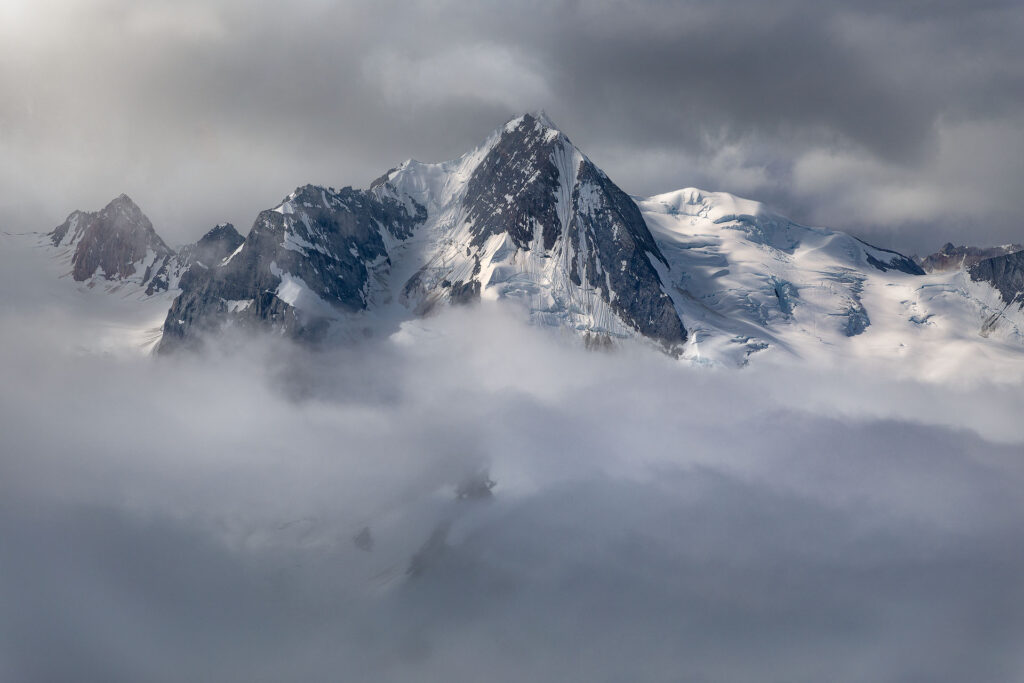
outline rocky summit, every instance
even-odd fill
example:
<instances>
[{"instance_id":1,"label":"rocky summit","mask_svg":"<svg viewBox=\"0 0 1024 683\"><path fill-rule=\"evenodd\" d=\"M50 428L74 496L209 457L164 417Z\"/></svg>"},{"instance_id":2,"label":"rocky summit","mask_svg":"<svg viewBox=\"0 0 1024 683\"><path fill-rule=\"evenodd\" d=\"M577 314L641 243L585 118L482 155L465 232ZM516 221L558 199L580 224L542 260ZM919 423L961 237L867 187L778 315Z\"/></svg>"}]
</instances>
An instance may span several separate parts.
<instances>
[{"instance_id":1,"label":"rocky summit","mask_svg":"<svg viewBox=\"0 0 1024 683\"><path fill-rule=\"evenodd\" d=\"M134 280L140 284L147 284L173 252L156 233L150 221L127 195L121 194L97 212L75 211L59 226L48 235L52 245L69 252L72 278L82 283L98 276L108 281Z\"/></svg>"},{"instance_id":2,"label":"rocky summit","mask_svg":"<svg viewBox=\"0 0 1024 683\"><path fill-rule=\"evenodd\" d=\"M301 186L276 207L261 213L239 250L221 264L183 281L182 292L169 311L160 350L166 351L225 325L268 325L298 339L317 340L328 334L334 322L399 300L419 315L442 303L461 304L488 298L519 299L536 319L557 320L586 333L619 336L638 333L677 353L688 338L683 324L657 272L656 263L668 267L635 202L542 116L527 114L505 124L480 147L452 163L426 164L410 161L388 172L364 190Z\"/></svg>"}]
</instances>

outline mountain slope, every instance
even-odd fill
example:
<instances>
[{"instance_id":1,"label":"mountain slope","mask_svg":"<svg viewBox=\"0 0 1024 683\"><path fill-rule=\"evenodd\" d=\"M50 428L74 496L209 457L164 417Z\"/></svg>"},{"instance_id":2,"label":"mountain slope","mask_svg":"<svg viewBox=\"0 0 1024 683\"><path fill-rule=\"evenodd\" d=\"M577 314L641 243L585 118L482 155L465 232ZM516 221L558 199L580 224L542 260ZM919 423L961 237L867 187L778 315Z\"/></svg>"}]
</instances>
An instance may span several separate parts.
<instances>
[{"instance_id":1,"label":"mountain slope","mask_svg":"<svg viewBox=\"0 0 1024 683\"><path fill-rule=\"evenodd\" d=\"M662 272L679 312L694 334L690 357L708 361L745 364L751 355L774 346L799 355L850 353L900 354L931 352L945 344L979 343L979 335L988 336L994 330L990 320L999 295L990 287L970 282L961 271L927 275L905 255L875 247L842 232L799 225L766 209L762 204L728 195L689 188L637 201L670 266ZM1003 315L996 337L1014 345L1021 343L1024 320Z\"/></svg>"},{"instance_id":2,"label":"mountain slope","mask_svg":"<svg viewBox=\"0 0 1024 683\"><path fill-rule=\"evenodd\" d=\"M183 344L194 345L202 333L218 330L227 323L266 324L297 339L319 340L328 332L331 322L346 313L356 313L370 307L385 289L390 263L386 243L406 237L422 215L409 213L405 206L390 200L380 200L366 192L349 188L334 191L314 186L303 186L287 197L277 208L261 212L246 238L222 262L210 267L195 264L181 279L182 292L175 300L167 316L159 349L165 352Z\"/></svg>"}]
</instances>

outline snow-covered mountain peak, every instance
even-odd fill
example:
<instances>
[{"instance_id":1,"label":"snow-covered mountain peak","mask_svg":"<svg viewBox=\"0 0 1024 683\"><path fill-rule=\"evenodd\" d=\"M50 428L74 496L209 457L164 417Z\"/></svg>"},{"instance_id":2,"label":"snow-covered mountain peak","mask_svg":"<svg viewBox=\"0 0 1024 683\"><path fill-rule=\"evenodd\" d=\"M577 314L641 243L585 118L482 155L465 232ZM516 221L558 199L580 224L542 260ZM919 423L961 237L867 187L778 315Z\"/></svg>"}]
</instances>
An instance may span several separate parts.
<instances>
[{"instance_id":1,"label":"snow-covered mountain peak","mask_svg":"<svg viewBox=\"0 0 1024 683\"><path fill-rule=\"evenodd\" d=\"M675 352L686 341L686 332L652 263L665 262L635 203L585 157L542 113L526 113L507 122L474 149L449 162L425 163L410 159L387 171L365 191L304 186L289 195L278 207L261 213L243 244L222 265L193 279L168 314L163 349L178 342L188 343L196 330L231 322L264 322L305 338L320 336L327 326L378 307L399 302L414 313L424 313L439 304L504 298L522 304L534 321L604 338L642 335Z\"/></svg>"},{"instance_id":2,"label":"snow-covered mountain peak","mask_svg":"<svg viewBox=\"0 0 1024 683\"><path fill-rule=\"evenodd\" d=\"M559 136L565 137L562 132L547 115L542 109L522 114L512 118L504 124L500 130L504 133L512 133L523 127L532 128L535 133L549 140Z\"/></svg>"},{"instance_id":3,"label":"snow-covered mountain peak","mask_svg":"<svg viewBox=\"0 0 1024 683\"><path fill-rule=\"evenodd\" d=\"M713 226L716 233L722 230L732 231L737 238L777 250L791 256L806 250L826 250L836 260L858 266L865 265L885 271L892 269L915 275L923 274L921 268L911 259L897 252L880 248L842 232L802 225L771 211L761 202L746 199L724 192L710 192L691 187L636 200L646 213L665 214L683 219L673 222L676 230L689 231L691 226Z\"/></svg>"},{"instance_id":4,"label":"snow-covered mountain peak","mask_svg":"<svg viewBox=\"0 0 1024 683\"><path fill-rule=\"evenodd\" d=\"M381 196L403 201L413 200L417 204L426 208L431 216L436 217L457 204L465 194L470 179L479 166L496 147L503 144L508 149L545 145L555 147L571 145L567 137L557 129L547 116L542 111L518 115L493 131L481 144L455 159L433 163L426 163L410 158L388 171L370 185L370 190Z\"/></svg>"},{"instance_id":5,"label":"snow-covered mountain peak","mask_svg":"<svg viewBox=\"0 0 1024 683\"><path fill-rule=\"evenodd\" d=\"M639 336L669 352L702 361L744 364L750 355L774 346L801 354L820 348L904 348L936 337L941 310L957 321L956 334L977 334L1016 344L1024 335L1019 293L1024 287L1019 258L1006 258L949 279L926 276L913 260L839 231L801 225L755 201L689 187L644 198L629 197L540 111L506 121L473 149L453 160L431 163L408 159L377 178L367 190L306 185L297 188L273 208L260 212L246 238L224 223L176 254L166 249L134 202L122 195L96 214L76 212L49 237L71 259L111 258L101 277L149 284L145 292L179 291L165 321L160 350L197 343L203 335L226 326L260 326L303 340L371 335L440 306L501 300L519 306L532 323L567 330L600 347ZM141 260L134 249L139 235L150 249Z\"/></svg>"},{"instance_id":6,"label":"snow-covered mountain peak","mask_svg":"<svg viewBox=\"0 0 1024 683\"><path fill-rule=\"evenodd\" d=\"M711 192L692 187L688 187L677 190L652 196L642 200L649 205L660 205L667 213L704 217L713 221L726 220L741 216L760 217L769 213L761 202L746 199L724 192Z\"/></svg>"},{"instance_id":7,"label":"snow-covered mountain peak","mask_svg":"<svg viewBox=\"0 0 1024 683\"><path fill-rule=\"evenodd\" d=\"M533 319L544 324L563 325L600 338L629 336L637 332L675 350L686 340L686 333L651 262L665 262L636 205L543 115L528 113L509 120L480 146L457 160L436 165L408 165L391 173L377 191L387 188L400 200L403 194L428 208L420 250L433 255L409 279L401 294L414 310L426 310L441 302L462 302L480 299L509 299L523 304Z\"/></svg>"},{"instance_id":8,"label":"snow-covered mountain peak","mask_svg":"<svg viewBox=\"0 0 1024 683\"><path fill-rule=\"evenodd\" d=\"M645 213L669 215L680 219L674 223L678 227L693 225L716 225L715 232L722 230L735 231L738 238L755 243L790 254L809 239L820 238L824 233L817 229L803 226L770 211L760 202L744 199L725 192L712 192L690 187L638 200L638 204Z\"/></svg>"}]
</instances>

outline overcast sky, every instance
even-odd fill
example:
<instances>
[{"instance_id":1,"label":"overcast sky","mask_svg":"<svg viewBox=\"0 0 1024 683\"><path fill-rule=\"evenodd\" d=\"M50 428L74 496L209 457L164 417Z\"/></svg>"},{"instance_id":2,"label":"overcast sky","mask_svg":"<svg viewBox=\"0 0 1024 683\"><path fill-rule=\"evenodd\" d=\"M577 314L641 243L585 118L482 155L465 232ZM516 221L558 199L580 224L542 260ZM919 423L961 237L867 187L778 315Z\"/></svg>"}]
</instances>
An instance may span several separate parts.
<instances>
[{"instance_id":1,"label":"overcast sky","mask_svg":"<svg viewBox=\"0 0 1024 683\"><path fill-rule=\"evenodd\" d=\"M541 108L627 192L645 195L693 185L763 200L800 222L841 228L905 251L928 252L947 242L985 244L1024 240L1018 202L1024 173L1024 16L1018 0L874 2L770 2L502 2L395 1L270 3L247 0L6 0L0 6L0 209L6 230L50 229L75 208L96 209L122 191L133 196L169 243L189 242L214 223L228 219L246 232L256 214L304 182L361 186L406 157L435 162L460 155L514 113Z\"/></svg>"}]
</instances>

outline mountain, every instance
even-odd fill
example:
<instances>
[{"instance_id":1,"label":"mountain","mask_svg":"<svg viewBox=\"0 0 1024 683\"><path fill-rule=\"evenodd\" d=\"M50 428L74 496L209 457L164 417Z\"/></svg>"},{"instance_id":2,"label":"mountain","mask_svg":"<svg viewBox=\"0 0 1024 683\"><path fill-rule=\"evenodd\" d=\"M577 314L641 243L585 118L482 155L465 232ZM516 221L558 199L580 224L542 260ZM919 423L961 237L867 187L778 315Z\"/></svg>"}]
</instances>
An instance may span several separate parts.
<instances>
[{"instance_id":1,"label":"mountain","mask_svg":"<svg viewBox=\"0 0 1024 683\"><path fill-rule=\"evenodd\" d=\"M960 269L967 269L986 259L1007 254L1024 251L1024 244L1013 244L991 247L955 246L951 243L946 243L939 251L922 258L915 258L915 260L922 269L929 273Z\"/></svg>"},{"instance_id":2,"label":"mountain","mask_svg":"<svg viewBox=\"0 0 1024 683\"><path fill-rule=\"evenodd\" d=\"M261 212L245 240L215 267L193 266L181 281L182 292L171 305L159 349L164 352L180 345L195 346L201 333L218 330L226 324L274 326L293 338L314 341L322 339L332 322L346 313L364 311L385 290L390 261L387 245L409 236L423 214L410 214L406 206L390 200L380 200L365 191L348 188L338 191L308 185L293 192L277 208Z\"/></svg>"},{"instance_id":3,"label":"mountain","mask_svg":"<svg viewBox=\"0 0 1024 683\"><path fill-rule=\"evenodd\" d=\"M194 267L203 268L215 267L241 244L243 239L231 224L220 224L212 229L196 242L186 245L177 251L172 250L157 233L148 218L129 196L121 194L97 212L75 211L59 226L46 235L47 241L58 249L58 256L66 259L70 266L72 279L91 287L102 282L109 291L138 286L148 296L161 292L178 290L180 277Z\"/></svg>"},{"instance_id":4,"label":"mountain","mask_svg":"<svg viewBox=\"0 0 1024 683\"><path fill-rule=\"evenodd\" d=\"M244 240L231 223L223 223L215 226L196 242L182 247L176 255L173 272L178 274L179 279L184 276L190 279L198 276L203 270L217 267L240 247ZM188 284L179 282L178 287L183 288ZM170 282L164 282L164 289L170 286Z\"/></svg>"},{"instance_id":5,"label":"mountain","mask_svg":"<svg viewBox=\"0 0 1024 683\"><path fill-rule=\"evenodd\" d=\"M968 269L971 279L975 281L982 281L991 284L1000 294L1007 307L1016 304L1018 308L1024 308L1024 250L982 260Z\"/></svg>"},{"instance_id":6,"label":"mountain","mask_svg":"<svg viewBox=\"0 0 1024 683\"><path fill-rule=\"evenodd\" d=\"M147 286L159 270L173 257L174 253L156 233L150 221L127 195L123 194L110 201L103 209L96 212L74 211L63 223L48 234L49 241L68 257L71 267L70 273L75 281L89 283L91 287L102 280L117 286L129 282Z\"/></svg>"},{"instance_id":7,"label":"mountain","mask_svg":"<svg viewBox=\"0 0 1024 683\"><path fill-rule=\"evenodd\" d=\"M374 183L377 195L410 200L428 209L421 252L430 255L401 289L408 303L422 311L442 301L462 301L468 298L502 298L520 301L536 321L561 324L595 334L621 336L637 333L675 351L687 340L687 333L657 272L658 265L668 265L635 203L541 114L528 114L510 121L482 146L453 163L424 165L410 160Z\"/></svg>"},{"instance_id":8,"label":"mountain","mask_svg":"<svg viewBox=\"0 0 1024 683\"><path fill-rule=\"evenodd\" d=\"M695 334L694 342L716 357L729 357L742 364L749 355L773 345L796 349L805 346L807 341L837 343L841 338L862 335L873 322L865 301L865 288L874 282L905 283L912 288L923 271L908 258L896 252L878 248L842 232L802 226L768 210L763 204L720 193L687 188L637 201L669 264L661 274L670 289L676 306Z\"/></svg>"},{"instance_id":9,"label":"mountain","mask_svg":"<svg viewBox=\"0 0 1024 683\"><path fill-rule=\"evenodd\" d=\"M228 223L216 227L195 243L171 253L131 201L122 196L96 215L77 212L49 236L54 244L77 254L83 241L109 257L91 272L141 285L148 296L167 290L175 295L162 326L158 351L200 347L205 336L227 328L271 330L304 343L389 335L404 322L446 306L499 301L515 304L532 323L567 330L589 345L604 347L632 337L648 341L672 355L705 362L745 365L753 355L773 347L801 356L862 348L899 354L911 349L961 342L1024 344L1024 313L1006 306L1019 289L1019 264L1013 258L982 260L970 269L926 272L915 260L838 231L800 225L756 202L723 193L687 188L645 198L629 196L539 112L514 118L460 158L440 163L402 162L362 189L302 186L258 216L244 238Z\"/></svg>"},{"instance_id":10,"label":"mountain","mask_svg":"<svg viewBox=\"0 0 1024 683\"><path fill-rule=\"evenodd\" d=\"M328 334L333 321L398 301L419 315L440 304L502 298L521 302L535 321L569 326L586 334L605 336L639 335L654 340L671 353L681 353L687 332L656 270L668 266L634 201L619 188L542 115L527 114L508 122L481 146L452 163L424 164L411 160L386 173L366 190L300 187L275 208L261 213L239 251L222 265L191 281L170 309L160 350L196 343L199 335L226 325L268 324L297 339L318 340Z\"/></svg>"}]
</instances>

